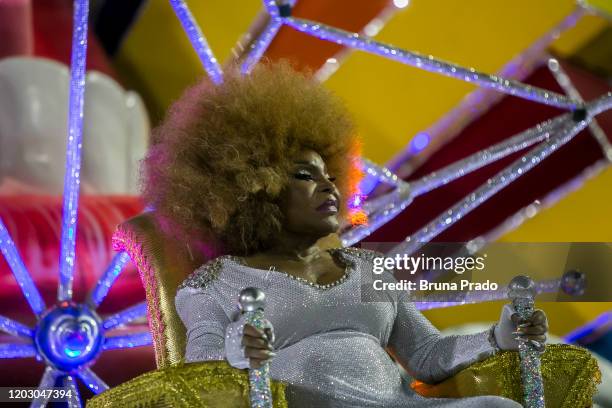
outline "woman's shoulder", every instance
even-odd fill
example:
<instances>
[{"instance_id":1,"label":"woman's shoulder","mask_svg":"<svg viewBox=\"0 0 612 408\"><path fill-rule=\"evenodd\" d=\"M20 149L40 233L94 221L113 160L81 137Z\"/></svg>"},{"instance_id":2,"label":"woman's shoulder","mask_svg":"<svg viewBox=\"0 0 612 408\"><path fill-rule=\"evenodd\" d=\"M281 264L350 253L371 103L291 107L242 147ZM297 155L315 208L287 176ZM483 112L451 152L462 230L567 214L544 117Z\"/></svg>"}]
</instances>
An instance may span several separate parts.
<instances>
[{"instance_id":1,"label":"woman's shoulder","mask_svg":"<svg viewBox=\"0 0 612 408\"><path fill-rule=\"evenodd\" d=\"M212 259L208 261L194 271L178 286L177 291L187 288L196 289L204 289L210 285L213 282L218 279L224 267L225 263L230 257L229 255L224 255Z\"/></svg>"}]
</instances>

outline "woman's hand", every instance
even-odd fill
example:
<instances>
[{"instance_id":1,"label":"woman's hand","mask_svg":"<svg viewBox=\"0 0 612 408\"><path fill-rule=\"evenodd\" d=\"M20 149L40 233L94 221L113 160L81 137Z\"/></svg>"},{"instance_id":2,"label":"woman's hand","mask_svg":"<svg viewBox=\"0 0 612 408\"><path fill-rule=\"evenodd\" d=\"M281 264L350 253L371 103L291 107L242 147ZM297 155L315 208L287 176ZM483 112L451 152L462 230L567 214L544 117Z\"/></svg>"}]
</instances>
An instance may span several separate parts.
<instances>
[{"instance_id":1,"label":"woman's hand","mask_svg":"<svg viewBox=\"0 0 612 408\"><path fill-rule=\"evenodd\" d=\"M519 341L530 342L538 351L543 351L545 347L546 337L548 326L546 315L542 310L536 309L529 320L522 320L511 304L507 304L503 307L499 323L498 323L494 331L495 340L501 350L517 350Z\"/></svg>"},{"instance_id":2,"label":"woman's hand","mask_svg":"<svg viewBox=\"0 0 612 408\"><path fill-rule=\"evenodd\" d=\"M273 351L274 350L272 345L273 339L273 332L271 328L267 328L263 330L258 329L248 324L246 324L244 328L244 333L242 343L245 351L244 353L250 362L250 368L260 368L263 364L276 355Z\"/></svg>"},{"instance_id":3,"label":"woman's hand","mask_svg":"<svg viewBox=\"0 0 612 408\"><path fill-rule=\"evenodd\" d=\"M272 325L268 321L264 321L264 330L259 329L247 323L243 314L237 321L228 324L225 333L225 356L229 363L234 367L242 369L249 368L259 368L276 355L273 351L274 334Z\"/></svg>"}]
</instances>

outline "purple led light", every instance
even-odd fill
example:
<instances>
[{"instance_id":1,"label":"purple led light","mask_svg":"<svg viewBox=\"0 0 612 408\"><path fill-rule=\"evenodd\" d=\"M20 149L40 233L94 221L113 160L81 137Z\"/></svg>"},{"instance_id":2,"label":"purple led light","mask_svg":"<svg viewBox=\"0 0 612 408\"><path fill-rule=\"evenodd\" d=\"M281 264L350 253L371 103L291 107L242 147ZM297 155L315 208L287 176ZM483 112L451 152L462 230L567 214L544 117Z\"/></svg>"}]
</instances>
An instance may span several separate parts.
<instances>
[{"instance_id":1,"label":"purple led light","mask_svg":"<svg viewBox=\"0 0 612 408\"><path fill-rule=\"evenodd\" d=\"M110 330L114 328L130 322L136 319L144 317L147 315L147 307L146 302L142 302L135 305L117 313L105 319L103 323L103 328L106 330Z\"/></svg>"},{"instance_id":2,"label":"purple led light","mask_svg":"<svg viewBox=\"0 0 612 408\"><path fill-rule=\"evenodd\" d=\"M241 72L244 74L248 74L254 65L259 61L282 26L282 21L279 17L278 5L276 0L264 0L264 6L270 16L270 20L264 29L259 35L257 39L251 43L249 51L241 65ZM292 7L296 0L292 0L289 3Z\"/></svg>"},{"instance_id":3,"label":"purple led light","mask_svg":"<svg viewBox=\"0 0 612 408\"><path fill-rule=\"evenodd\" d=\"M367 194L374 190L380 181L381 182L396 186L400 184L401 180L391 171L387 167L381 166L365 158L361 158L362 169L364 170L365 174L360 184L360 190L363 194Z\"/></svg>"},{"instance_id":4,"label":"purple led light","mask_svg":"<svg viewBox=\"0 0 612 408\"><path fill-rule=\"evenodd\" d=\"M4 343L6 344L0 344L0 359L32 357L36 355L36 350L33 344L28 344Z\"/></svg>"},{"instance_id":5,"label":"purple led light","mask_svg":"<svg viewBox=\"0 0 612 408\"><path fill-rule=\"evenodd\" d=\"M586 105L588 114L586 119L575 123L566 124L559 132L559 134L541 143L491 178L477 189L430 222L414 234L392 249L387 255L392 256L396 254L411 254L445 230L506 186L529 171L539 163L568 142L578 133L587 126L592 117L612 107L612 91Z\"/></svg>"},{"instance_id":6,"label":"purple led light","mask_svg":"<svg viewBox=\"0 0 612 408\"><path fill-rule=\"evenodd\" d=\"M584 100L579 92L561 65L557 60L551 58L548 62L549 69L558 83L567 95L580 102L584 102ZM605 158L612 162L612 145L608 139L603 129L602 129L595 118L589 124L590 133L600 145Z\"/></svg>"},{"instance_id":7,"label":"purple led light","mask_svg":"<svg viewBox=\"0 0 612 408\"><path fill-rule=\"evenodd\" d=\"M612 312L609 311L604 313L598 317L594 320L585 325L574 330L572 332L565 336L565 340L570 343L574 343L582 338L591 334L599 329L603 327L612 327Z\"/></svg>"},{"instance_id":8,"label":"purple led light","mask_svg":"<svg viewBox=\"0 0 612 408\"><path fill-rule=\"evenodd\" d=\"M418 133L413 139L411 143L414 152L418 152L422 150L426 147L427 147L430 141L430 137L427 133L421 132L423 133Z\"/></svg>"},{"instance_id":9,"label":"purple led light","mask_svg":"<svg viewBox=\"0 0 612 408\"><path fill-rule=\"evenodd\" d=\"M248 74L252 68L261 58L282 25L282 20L279 19L279 15L276 0L264 0L264 5L270 17L270 20L264 29L255 41L252 43L249 51L241 65L241 72L244 74Z\"/></svg>"},{"instance_id":10,"label":"purple led light","mask_svg":"<svg viewBox=\"0 0 612 408\"><path fill-rule=\"evenodd\" d=\"M349 207L353 209L360 208L363 202L363 198L366 197L360 194L354 194L352 198L349 202Z\"/></svg>"},{"instance_id":11,"label":"purple led light","mask_svg":"<svg viewBox=\"0 0 612 408\"><path fill-rule=\"evenodd\" d=\"M142 332L140 333L134 333L132 334L108 337L105 339L105 343L103 347L104 350L110 350L120 348L130 348L150 345L152 342L151 336L149 332Z\"/></svg>"},{"instance_id":12,"label":"purple led light","mask_svg":"<svg viewBox=\"0 0 612 408\"><path fill-rule=\"evenodd\" d=\"M85 0L74 0L72 49L68 115L68 136L66 156L66 171L64 180L63 211L63 218L59 275L58 300L63 301L72 299L72 284L74 271L78 205L80 183L83 113L85 90L86 59L89 1Z\"/></svg>"},{"instance_id":13,"label":"purple led light","mask_svg":"<svg viewBox=\"0 0 612 408\"><path fill-rule=\"evenodd\" d=\"M90 296L90 300L93 305L97 306L102 303L108 292L128 261L130 260L129 256L125 251L120 253L116 254L108 267L91 292Z\"/></svg>"},{"instance_id":14,"label":"purple led light","mask_svg":"<svg viewBox=\"0 0 612 408\"><path fill-rule=\"evenodd\" d=\"M397 254L411 254L423 246L425 242L429 242L436 236L446 229L522 175L526 173L568 141L586 126L586 122L582 121L564 128L560 135L535 147L524 156L518 159L509 166L495 175L473 192L436 218L389 252L388 257Z\"/></svg>"},{"instance_id":15,"label":"purple led light","mask_svg":"<svg viewBox=\"0 0 612 408\"><path fill-rule=\"evenodd\" d=\"M38 386L38 390L44 390L53 387L56 379L59 373L51 367L47 366L44 373ZM45 407L48 401L49 393L41 392L39 398L34 399L30 405L30 408L38 408ZM47 398L44 397L47 396Z\"/></svg>"},{"instance_id":16,"label":"purple led light","mask_svg":"<svg viewBox=\"0 0 612 408\"><path fill-rule=\"evenodd\" d=\"M282 21L277 18L271 16L270 20L258 38L251 44L249 52L246 56L245 59L241 65L241 72L244 74L248 74L254 65L259 61L279 30L282 26Z\"/></svg>"},{"instance_id":17,"label":"purple led light","mask_svg":"<svg viewBox=\"0 0 612 408\"><path fill-rule=\"evenodd\" d=\"M67 400L68 408L80 408L81 406L80 397L76 383L75 379L72 375L68 375L63 378L62 383L63 387L68 389L71 392Z\"/></svg>"},{"instance_id":18,"label":"purple led light","mask_svg":"<svg viewBox=\"0 0 612 408\"><path fill-rule=\"evenodd\" d=\"M363 205L363 209L369 214L374 215L381 212L382 209L383 213L385 208L389 209L403 202L408 203L413 197L410 184L406 182L402 182L402 184L395 189L389 192L369 200Z\"/></svg>"},{"instance_id":19,"label":"purple led light","mask_svg":"<svg viewBox=\"0 0 612 408\"><path fill-rule=\"evenodd\" d=\"M25 337L30 338L33 336L33 331L28 327L20 323L6 317L0 315L0 330L15 336Z\"/></svg>"},{"instance_id":20,"label":"purple led light","mask_svg":"<svg viewBox=\"0 0 612 408\"><path fill-rule=\"evenodd\" d=\"M202 33L198 25L186 4L183 0L169 0L193 47L198 55L205 69L209 76L215 84L219 84L223 82L223 73L216 58Z\"/></svg>"},{"instance_id":21,"label":"purple led light","mask_svg":"<svg viewBox=\"0 0 612 408\"><path fill-rule=\"evenodd\" d=\"M10 268L14 276L31 308L38 317L46 308L45 303L25 266L21 257L2 220L0 218L0 249Z\"/></svg>"},{"instance_id":22,"label":"purple led light","mask_svg":"<svg viewBox=\"0 0 612 408\"><path fill-rule=\"evenodd\" d=\"M408 191L401 189L397 189L384 196L375 199L377 204L380 203L381 207L372 212L368 212L368 203L373 203L366 201L364 208L368 214L368 223L354 227L341 234L341 241L343 246L350 246L360 241L394 218L408 206L412 202L412 197Z\"/></svg>"},{"instance_id":23,"label":"purple led light","mask_svg":"<svg viewBox=\"0 0 612 408\"><path fill-rule=\"evenodd\" d=\"M330 42L382 56L399 62L432 72L441 74L476 84L482 87L490 88L505 93L553 106L569 109L575 109L578 104L566 96L533 86L494 75L490 75L476 71L472 68L468 69L458 65L436 59L432 56L425 56L417 53L411 52L353 33L323 24L293 17L284 17L283 22L296 30Z\"/></svg>"},{"instance_id":24,"label":"purple led light","mask_svg":"<svg viewBox=\"0 0 612 408\"><path fill-rule=\"evenodd\" d=\"M411 182L412 191L415 197L426 193L436 188L481 168L495 161L522 150L534 144L544 140L563 126L571 121L571 114L567 113L558 116L554 119L543 122L512 137L492 146L477 152L469 156Z\"/></svg>"},{"instance_id":25,"label":"purple led light","mask_svg":"<svg viewBox=\"0 0 612 408\"><path fill-rule=\"evenodd\" d=\"M426 130L432 140L438 138L457 134L458 129L462 128L484 114L490 107L495 105L504 95L489 88L479 88L466 96L458 106L450 111ZM498 73L500 77L510 77L517 80L522 80L528 76L540 62L549 44L555 40L563 32L574 26L578 19L584 14L584 10L577 8L574 12L549 31L516 57L505 65ZM405 162L411 159L415 154L410 144L387 162L388 167L399 168Z\"/></svg>"},{"instance_id":26,"label":"purple led light","mask_svg":"<svg viewBox=\"0 0 612 408\"><path fill-rule=\"evenodd\" d=\"M108 389L108 385L93 372L90 368L86 368L78 371L77 375L81 380L90 390L96 394L98 394Z\"/></svg>"}]
</instances>

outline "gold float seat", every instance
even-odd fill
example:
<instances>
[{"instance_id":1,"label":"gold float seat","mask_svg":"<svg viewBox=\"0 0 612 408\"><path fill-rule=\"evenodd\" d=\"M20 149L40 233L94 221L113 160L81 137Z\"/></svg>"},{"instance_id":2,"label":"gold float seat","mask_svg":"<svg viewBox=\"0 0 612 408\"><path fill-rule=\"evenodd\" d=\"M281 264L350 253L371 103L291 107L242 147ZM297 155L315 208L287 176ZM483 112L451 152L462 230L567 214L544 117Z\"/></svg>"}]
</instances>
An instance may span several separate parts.
<instances>
[{"instance_id":1,"label":"gold float seat","mask_svg":"<svg viewBox=\"0 0 612 408\"><path fill-rule=\"evenodd\" d=\"M551 344L546 346L545 352L541 355L541 368L544 386L546 408L583 408L592 406L592 399L596 392L597 384L601 383L601 374L596 360L585 348L564 344ZM494 395L510 398L522 404L523 390L520 369L520 362L518 352L510 351L502 351L461 371L454 376L438 384L432 385L416 381L411 384L412 388L421 395L428 397L439 397L454 398L487 395Z\"/></svg>"}]
</instances>

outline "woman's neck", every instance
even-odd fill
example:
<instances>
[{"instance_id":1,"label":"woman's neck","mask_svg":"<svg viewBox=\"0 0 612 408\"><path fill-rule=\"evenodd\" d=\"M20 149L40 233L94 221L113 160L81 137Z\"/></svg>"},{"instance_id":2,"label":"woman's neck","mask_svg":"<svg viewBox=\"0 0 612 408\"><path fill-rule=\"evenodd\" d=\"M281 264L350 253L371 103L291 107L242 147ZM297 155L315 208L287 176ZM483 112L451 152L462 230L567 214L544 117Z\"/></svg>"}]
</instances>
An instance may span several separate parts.
<instances>
[{"instance_id":1,"label":"woman's neck","mask_svg":"<svg viewBox=\"0 0 612 408\"><path fill-rule=\"evenodd\" d=\"M317 243L321 237L302 234L297 234L287 231L283 231L278 237L273 245L268 249L260 253L262 256L280 258L307 263L314 258L318 257L322 251Z\"/></svg>"}]
</instances>

